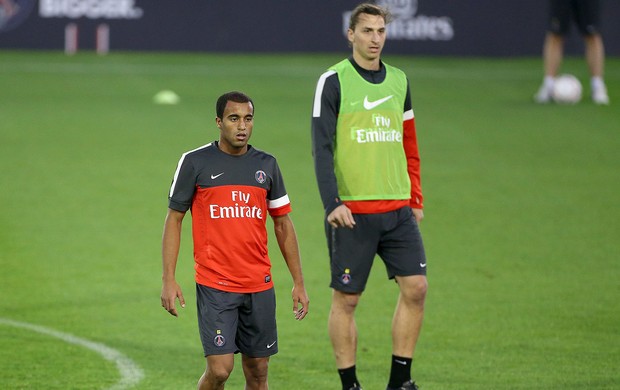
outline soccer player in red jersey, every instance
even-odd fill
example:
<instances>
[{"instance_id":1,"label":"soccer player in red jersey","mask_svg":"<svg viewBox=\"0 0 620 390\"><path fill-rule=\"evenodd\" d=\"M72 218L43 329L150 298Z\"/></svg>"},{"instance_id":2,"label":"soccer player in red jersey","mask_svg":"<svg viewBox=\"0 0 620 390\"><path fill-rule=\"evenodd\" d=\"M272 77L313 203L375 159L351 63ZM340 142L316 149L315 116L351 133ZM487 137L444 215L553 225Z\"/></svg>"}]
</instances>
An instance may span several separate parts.
<instances>
[{"instance_id":1,"label":"soccer player in red jersey","mask_svg":"<svg viewBox=\"0 0 620 390\"><path fill-rule=\"evenodd\" d=\"M185 302L181 288L174 278L180 245L182 222L187 211L191 209L199 331L207 363L205 371L198 383L198 389L223 389L234 365L234 354L240 351L247 389L267 389L268 363L269 357L278 351L275 311L275 296L267 245L266 219L269 214L273 220L276 239L293 280L292 298L294 317L301 321L308 313L309 301L304 283L296 233L289 215L291 206L276 159L271 155L248 145L254 125L254 103L248 96L239 92L229 92L218 99L216 106L216 124L221 132L218 140L183 154L175 172L169 195L169 206L162 239L163 277L161 304L170 314L177 316L176 299L184 308Z\"/></svg>"}]
</instances>

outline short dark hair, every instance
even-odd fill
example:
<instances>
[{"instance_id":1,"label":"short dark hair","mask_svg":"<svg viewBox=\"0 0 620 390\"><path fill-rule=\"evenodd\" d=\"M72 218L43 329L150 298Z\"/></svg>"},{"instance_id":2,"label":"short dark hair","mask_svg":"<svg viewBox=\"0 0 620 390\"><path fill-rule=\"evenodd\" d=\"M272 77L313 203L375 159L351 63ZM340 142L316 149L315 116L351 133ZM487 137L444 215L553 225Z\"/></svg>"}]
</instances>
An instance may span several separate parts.
<instances>
[{"instance_id":1,"label":"short dark hair","mask_svg":"<svg viewBox=\"0 0 620 390\"><path fill-rule=\"evenodd\" d=\"M349 24L349 29L354 30L359 20L360 14L365 14L381 16L384 20L386 24L391 23L392 19L391 13L386 9L377 5L370 3L360 3L351 13Z\"/></svg>"},{"instance_id":2,"label":"short dark hair","mask_svg":"<svg viewBox=\"0 0 620 390\"><path fill-rule=\"evenodd\" d=\"M216 116L221 119L222 119L225 108L229 100L236 103L251 103L254 109L254 104L251 98L245 94L241 92L237 91L232 91L224 94L219 97L216 104Z\"/></svg>"}]
</instances>

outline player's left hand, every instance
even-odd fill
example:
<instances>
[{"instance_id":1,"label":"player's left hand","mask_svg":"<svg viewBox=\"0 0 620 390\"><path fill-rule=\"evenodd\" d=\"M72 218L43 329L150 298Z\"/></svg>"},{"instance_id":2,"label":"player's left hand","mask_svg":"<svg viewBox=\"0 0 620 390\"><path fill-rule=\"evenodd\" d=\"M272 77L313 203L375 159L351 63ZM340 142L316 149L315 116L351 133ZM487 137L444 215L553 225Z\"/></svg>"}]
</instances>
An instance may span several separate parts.
<instances>
[{"instance_id":1,"label":"player's left hand","mask_svg":"<svg viewBox=\"0 0 620 390\"><path fill-rule=\"evenodd\" d=\"M293 313L296 320L302 320L308 314L309 310L309 299L304 286L299 287L295 286L292 291L293 307Z\"/></svg>"},{"instance_id":2,"label":"player's left hand","mask_svg":"<svg viewBox=\"0 0 620 390\"><path fill-rule=\"evenodd\" d=\"M415 218L417 223L421 222L424 217L424 214L423 209L412 208L413 214Z\"/></svg>"}]
</instances>

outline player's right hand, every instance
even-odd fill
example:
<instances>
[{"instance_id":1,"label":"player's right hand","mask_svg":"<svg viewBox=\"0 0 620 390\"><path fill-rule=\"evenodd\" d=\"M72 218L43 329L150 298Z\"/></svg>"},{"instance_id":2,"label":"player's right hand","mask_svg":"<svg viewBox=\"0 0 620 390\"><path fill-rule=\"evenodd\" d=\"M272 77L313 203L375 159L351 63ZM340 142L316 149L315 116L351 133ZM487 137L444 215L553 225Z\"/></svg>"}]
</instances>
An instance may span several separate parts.
<instances>
[{"instance_id":1,"label":"player's right hand","mask_svg":"<svg viewBox=\"0 0 620 390\"><path fill-rule=\"evenodd\" d=\"M327 221L333 228L344 227L353 228L355 224L356 224L351 211L345 204L341 204L332 211L327 217Z\"/></svg>"},{"instance_id":2,"label":"player's right hand","mask_svg":"<svg viewBox=\"0 0 620 390\"><path fill-rule=\"evenodd\" d=\"M177 297L182 308L186 307L185 306L185 301L180 287L176 281L169 281L163 283L161 296L161 301L162 307L172 315L178 318L178 313L175 306L176 301Z\"/></svg>"}]
</instances>

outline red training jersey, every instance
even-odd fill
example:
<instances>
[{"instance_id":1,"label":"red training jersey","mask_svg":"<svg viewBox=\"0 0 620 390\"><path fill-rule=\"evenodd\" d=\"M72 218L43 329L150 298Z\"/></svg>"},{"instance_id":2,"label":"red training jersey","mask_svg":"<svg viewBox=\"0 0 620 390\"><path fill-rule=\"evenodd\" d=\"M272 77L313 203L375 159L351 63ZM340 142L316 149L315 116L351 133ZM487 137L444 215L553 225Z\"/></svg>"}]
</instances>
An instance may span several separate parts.
<instances>
[{"instance_id":1,"label":"red training jersey","mask_svg":"<svg viewBox=\"0 0 620 390\"><path fill-rule=\"evenodd\" d=\"M191 209L196 283L228 292L247 293L263 291L272 287L271 264L268 254L266 223L267 215L276 216L284 215L292 211L276 159L271 155L250 146L245 154L240 156L229 155L219 150L217 141L183 154L178 164L169 194L169 208L183 212Z\"/></svg>"}]
</instances>

